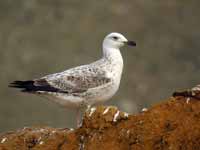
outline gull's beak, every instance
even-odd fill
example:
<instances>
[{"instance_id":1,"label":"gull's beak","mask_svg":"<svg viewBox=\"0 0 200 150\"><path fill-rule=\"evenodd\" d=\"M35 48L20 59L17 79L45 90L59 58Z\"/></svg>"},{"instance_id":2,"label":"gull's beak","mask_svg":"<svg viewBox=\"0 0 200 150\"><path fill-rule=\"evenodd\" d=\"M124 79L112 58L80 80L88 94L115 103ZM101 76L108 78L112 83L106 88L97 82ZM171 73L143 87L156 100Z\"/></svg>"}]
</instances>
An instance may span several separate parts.
<instances>
[{"instance_id":1,"label":"gull's beak","mask_svg":"<svg viewBox=\"0 0 200 150\"><path fill-rule=\"evenodd\" d=\"M128 45L131 46L136 46L136 42L132 41L128 41L124 43Z\"/></svg>"}]
</instances>

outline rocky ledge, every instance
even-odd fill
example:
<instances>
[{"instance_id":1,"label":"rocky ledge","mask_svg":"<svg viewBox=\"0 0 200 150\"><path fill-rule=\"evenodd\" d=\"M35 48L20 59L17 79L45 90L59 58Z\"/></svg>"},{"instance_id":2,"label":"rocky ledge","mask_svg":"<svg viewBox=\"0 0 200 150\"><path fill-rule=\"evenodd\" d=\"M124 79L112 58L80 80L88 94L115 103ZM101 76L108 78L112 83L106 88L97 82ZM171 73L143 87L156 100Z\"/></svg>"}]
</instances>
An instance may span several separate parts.
<instances>
[{"instance_id":1,"label":"rocky ledge","mask_svg":"<svg viewBox=\"0 0 200 150\"><path fill-rule=\"evenodd\" d=\"M85 114L82 127L75 129L63 129L47 127L31 127L25 128L12 132L4 133L0 135L0 150L25 150L29 149L34 150L104 150L131 150L129 149L138 150L200 150L200 100L193 97L187 97L179 95L179 96L169 98L168 100L163 101L149 109L144 110L138 114L129 114L119 111L116 107L108 106L101 106L95 107Z\"/></svg>"}]
</instances>

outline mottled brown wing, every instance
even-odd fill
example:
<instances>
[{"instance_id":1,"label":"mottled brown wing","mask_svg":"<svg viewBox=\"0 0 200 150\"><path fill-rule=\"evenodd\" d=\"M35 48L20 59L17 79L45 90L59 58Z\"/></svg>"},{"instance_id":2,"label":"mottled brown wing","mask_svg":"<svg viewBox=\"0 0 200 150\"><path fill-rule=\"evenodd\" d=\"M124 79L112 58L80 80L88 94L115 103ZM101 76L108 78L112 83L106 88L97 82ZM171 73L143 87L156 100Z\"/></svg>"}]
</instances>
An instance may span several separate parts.
<instances>
[{"instance_id":1,"label":"mottled brown wing","mask_svg":"<svg viewBox=\"0 0 200 150\"><path fill-rule=\"evenodd\" d=\"M110 80L112 79L104 77L90 76L77 76L67 75L60 77L56 78L53 80L49 80L48 83L55 88L59 89L63 91L66 91L70 93L80 93L86 91L91 88L96 88L103 85L107 84L112 81Z\"/></svg>"}]
</instances>

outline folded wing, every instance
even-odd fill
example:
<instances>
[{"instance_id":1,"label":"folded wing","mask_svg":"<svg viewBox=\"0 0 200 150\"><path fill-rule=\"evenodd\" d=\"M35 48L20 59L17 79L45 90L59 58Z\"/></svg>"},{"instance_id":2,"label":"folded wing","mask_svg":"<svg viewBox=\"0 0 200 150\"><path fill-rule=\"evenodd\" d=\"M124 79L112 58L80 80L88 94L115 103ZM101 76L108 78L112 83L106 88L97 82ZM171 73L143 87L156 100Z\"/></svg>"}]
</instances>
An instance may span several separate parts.
<instances>
[{"instance_id":1,"label":"folded wing","mask_svg":"<svg viewBox=\"0 0 200 150\"><path fill-rule=\"evenodd\" d=\"M49 92L70 93L81 93L87 91L88 89L95 88L105 85L110 83L111 79L106 77L102 70L100 71L99 72L97 68L89 68L89 70L86 66L85 68L75 68L72 70L68 70L64 72L54 74L46 76L42 78L33 80L25 81L15 81L9 85L11 87L23 89L20 91L25 92Z\"/></svg>"}]
</instances>

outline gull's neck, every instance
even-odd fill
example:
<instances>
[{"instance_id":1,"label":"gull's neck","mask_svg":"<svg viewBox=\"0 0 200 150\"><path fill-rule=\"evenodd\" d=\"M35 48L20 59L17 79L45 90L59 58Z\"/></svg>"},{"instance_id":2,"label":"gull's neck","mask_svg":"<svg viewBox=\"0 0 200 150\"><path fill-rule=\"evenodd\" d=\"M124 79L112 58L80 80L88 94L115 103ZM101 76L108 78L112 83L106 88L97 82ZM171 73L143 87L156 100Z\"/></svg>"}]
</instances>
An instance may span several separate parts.
<instances>
[{"instance_id":1,"label":"gull's neck","mask_svg":"<svg viewBox=\"0 0 200 150\"><path fill-rule=\"evenodd\" d=\"M120 65L122 68L123 66L123 59L119 49L110 47L103 46L103 59L105 59L111 63L111 64Z\"/></svg>"},{"instance_id":2,"label":"gull's neck","mask_svg":"<svg viewBox=\"0 0 200 150\"><path fill-rule=\"evenodd\" d=\"M102 61L103 59L105 63L109 65L106 68L107 71L110 71L110 74L107 75L113 78L116 79L116 83L118 86L115 87L118 87L119 85L121 79L121 75L123 70L123 59L119 49L108 47L103 47L103 56Z\"/></svg>"}]
</instances>

